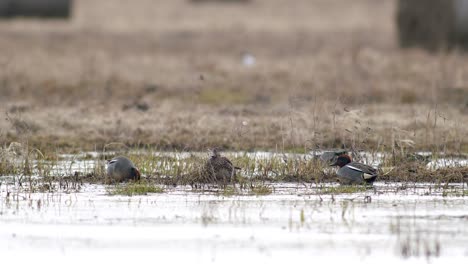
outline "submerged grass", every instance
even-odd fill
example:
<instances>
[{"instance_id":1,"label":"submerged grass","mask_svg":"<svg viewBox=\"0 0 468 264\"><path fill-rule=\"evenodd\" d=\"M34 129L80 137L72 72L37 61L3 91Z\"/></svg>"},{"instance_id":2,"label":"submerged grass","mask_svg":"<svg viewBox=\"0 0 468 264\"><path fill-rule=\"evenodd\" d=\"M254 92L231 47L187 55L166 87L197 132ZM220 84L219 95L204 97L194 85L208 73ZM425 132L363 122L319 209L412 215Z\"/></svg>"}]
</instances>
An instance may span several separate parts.
<instances>
[{"instance_id":1,"label":"submerged grass","mask_svg":"<svg viewBox=\"0 0 468 264\"><path fill-rule=\"evenodd\" d=\"M324 187L323 187L318 190L318 193L323 194L348 194L364 192L368 190L370 188L367 186L360 186L354 185L344 186L346 185L342 186Z\"/></svg>"},{"instance_id":2,"label":"submerged grass","mask_svg":"<svg viewBox=\"0 0 468 264\"><path fill-rule=\"evenodd\" d=\"M443 188L442 195L444 197L463 197L468 196L468 190L450 189L445 188L444 190Z\"/></svg>"},{"instance_id":3,"label":"submerged grass","mask_svg":"<svg viewBox=\"0 0 468 264\"><path fill-rule=\"evenodd\" d=\"M113 186L108 187L107 191L109 195L123 195L127 196L142 195L146 195L149 193L162 193L164 192L164 188L148 183L128 183L126 184L120 184Z\"/></svg>"}]
</instances>

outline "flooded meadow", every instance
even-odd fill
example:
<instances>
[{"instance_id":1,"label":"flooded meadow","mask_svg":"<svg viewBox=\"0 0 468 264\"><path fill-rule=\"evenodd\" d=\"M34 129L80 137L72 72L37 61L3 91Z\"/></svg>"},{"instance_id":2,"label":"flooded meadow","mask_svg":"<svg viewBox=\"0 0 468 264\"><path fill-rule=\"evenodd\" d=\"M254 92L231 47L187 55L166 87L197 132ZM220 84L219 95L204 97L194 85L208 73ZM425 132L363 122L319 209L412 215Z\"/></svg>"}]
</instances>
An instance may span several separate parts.
<instances>
[{"instance_id":1,"label":"flooded meadow","mask_svg":"<svg viewBox=\"0 0 468 264\"><path fill-rule=\"evenodd\" d=\"M5 263L170 263L360 263L466 263L468 251L468 52L445 46L438 52L400 46L399 16L403 2L425 2L396 0L157 0L74 0L0 0L0 94L0 262ZM47 2L73 4L69 19L10 17L13 13L3 11ZM348 170L342 175L372 186L341 186L337 181L341 169L335 147L349 150ZM455 1L430 1L414 11L428 10L429 27L451 24L452 13L440 17L433 9L436 2L464 2ZM116 176L120 171L117 156L125 156L126 172L117 176L130 182L119 183L108 171L110 163ZM335 163L323 164L323 150L332 152ZM227 150L221 154L230 162L214 154L216 148ZM214 168L213 156L225 162ZM452 38L452 32L434 34Z\"/></svg>"},{"instance_id":2,"label":"flooded meadow","mask_svg":"<svg viewBox=\"0 0 468 264\"><path fill-rule=\"evenodd\" d=\"M333 181L327 182L252 180L249 187L204 185L199 187L151 182L146 185L156 186L158 191L132 194L114 192L133 183L125 183L112 185L82 181L69 182L55 178L48 181L38 175L45 172L44 161L31 160L32 174L28 176L2 176L0 188L0 246L3 258L12 259L18 256L33 261L39 258L48 258L51 263L64 262L76 263L101 258L115 262L150 260L169 262L218 263L236 263L240 262L279 263L290 261L302 261L312 258L325 261L358 263L392 262L409 260L413 263L437 263L459 261L468 257L468 186L464 183L457 183L378 181L371 187L343 187ZM76 155L62 155L60 160L49 164L46 177L84 174L94 172L101 163L102 153L91 153ZM193 155L203 157L204 153L153 153L154 156L172 156L174 162L184 164ZM274 153L229 153L234 158L254 155L259 162L276 157ZM312 154L294 156L295 159L314 159ZM280 155L286 165L292 154ZM250 179L255 178L243 169L240 173ZM435 161L427 163L427 167L441 162ZM150 176L147 172L145 176L149 183ZM167 163L156 162L157 167ZM141 152L129 155L142 156ZM254 191L256 187L266 191ZM261 172L257 167L251 170Z\"/></svg>"}]
</instances>

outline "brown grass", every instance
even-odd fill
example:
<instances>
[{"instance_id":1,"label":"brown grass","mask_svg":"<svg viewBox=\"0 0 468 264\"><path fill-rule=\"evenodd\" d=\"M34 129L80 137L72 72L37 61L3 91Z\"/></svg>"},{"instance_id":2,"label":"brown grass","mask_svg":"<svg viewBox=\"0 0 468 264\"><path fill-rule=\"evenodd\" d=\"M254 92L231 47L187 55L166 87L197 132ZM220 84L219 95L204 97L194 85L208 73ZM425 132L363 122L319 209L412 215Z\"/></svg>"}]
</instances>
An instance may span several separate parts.
<instances>
[{"instance_id":1,"label":"brown grass","mask_svg":"<svg viewBox=\"0 0 468 264\"><path fill-rule=\"evenodd\" d=\"M28 141L31 147L69 150L100 149L109 142L120 142L130 146L144 147L150 145L162 149L203 149L214 145L237 149L306 150L310 148L342 146L375 150L404 148L460 152L468 151L468 100L467 55L456 51L448 54L431 54L418 50L402 50L397 47L394 26L394 1L360 0L356 1L298 0L293 3L280 0L255 0L245 4L227 4L205 3L197 6L186 0L140 1L111 0L101 1L82 0L76 2L72 21L48 21L19 19L0 21L0 62L0 114L9 113L10 119L0 118L0 144L6 144L14 140ZM243 52L254 54L257 62L254 67L246 67L241 64Z\"/></svg>"}]
</instances>

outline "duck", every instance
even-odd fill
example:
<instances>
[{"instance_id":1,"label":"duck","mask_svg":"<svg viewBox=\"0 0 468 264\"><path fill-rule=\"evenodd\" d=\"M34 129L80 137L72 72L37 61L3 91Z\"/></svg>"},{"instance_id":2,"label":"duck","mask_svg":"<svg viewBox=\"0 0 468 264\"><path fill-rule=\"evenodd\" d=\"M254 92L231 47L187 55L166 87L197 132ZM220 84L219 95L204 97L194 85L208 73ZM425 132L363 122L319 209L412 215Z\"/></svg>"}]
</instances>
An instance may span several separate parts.
<instances>
[{"instance_id":1,"label":"duck","mask_svg":"<svg viewBox=\"0 0 468 264\"><path fill-rule=\"evenodd\" d=\"M365 164L357 162L353 162L350 156L346 154L340 154L336 159L330 166L338 166L339 168L337 174L341 184L348 185L352 185L365 184L372 185L376 179L378 175L377 169Z\"/></svg>"},{"instance_id":2,"label":"duck","mask_svg":"<svg viewBox=\"0 0 468 264\"><path fill-rule=\"evenodd\" d=\"M141 175L139 171L135 166L131 160L126 157L120 156L107 161L107 175L111 181L120 182L128 181L132 180L136 181L140 180Z\"/></svg>"},{"instance_id":3,"label":"duck","mask_svg":"<svg viewBox=\"0 0 468 264\"><path fill-rule=\"evenodd\" d=\"M242 169L239 167L235 167L232 163L228 158L221 156L219 148L213 148L211 151L211 157L207 161L205 165L205 171L207 175L210 182L217 182L226 185L226 184L235 182L236 170Z\"/></svg>"},{"instance_id":4,"label":"duck","mask_svg":"<svg viewBox=\"0 0 468 264\"><path fill-rule=\"evenodd\" d=\"M331 149L333 150L329 150L323 151L323 152L319 157L319 158L321 161L326 163L335 162L338 156L345 154L348 154L348 150L344 149Z\"/></svg>"}]
</instances>

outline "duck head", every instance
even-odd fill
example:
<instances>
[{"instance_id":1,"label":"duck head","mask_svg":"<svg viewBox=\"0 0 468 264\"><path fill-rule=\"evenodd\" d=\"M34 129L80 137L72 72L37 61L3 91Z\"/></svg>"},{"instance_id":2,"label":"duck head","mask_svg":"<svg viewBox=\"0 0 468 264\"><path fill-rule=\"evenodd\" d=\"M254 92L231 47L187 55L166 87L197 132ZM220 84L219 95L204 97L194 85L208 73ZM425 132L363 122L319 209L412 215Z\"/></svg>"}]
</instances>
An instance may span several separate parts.
<instances>
[{"instance_id":1,"label":"duck head","mask_svg":"<svg viewBox=\"0 0 468 264\"><path fill-rule=\"evenodd\" d=\"M211 158L216 158L220 156L220 153L221 149L216 147L210 150L211 154Z\"/></svg>"},{"instance_id":2,"label":"duck head","mask_svg":"<svg viewBox=\"0 0 468 264\"><path fill-rule=\"evenodd\" d=\"M339 166L340 168L346 165L352 161L350 156L346 154L341 154L343 155L339 155L335 161L331 164L329 165L332 166Z\"/></svg>"},{"instance_id":3,"label":"duck head","mask_svg":"<svg viewBox=\"0 0 468 264\"><path fill-rule=\"evenodd\" d=\"M131 168L131 173L133 180L135 180L139 181L141 177L141 175L138 169L134 168Z\"/></svg>"},{"instance_id":4,"label":"duck head","mask_svg":"<svg viewBox=\"0 0 468 264\"><path fill-rule=\"evenodd\" d=\"M321 161L329 164L335 162L338 156L345 154L346 154L349 152L345 149L331 149L333 150L328 150L323 152L320 156L319 158Z\"/></svg>"}]
</instances>

